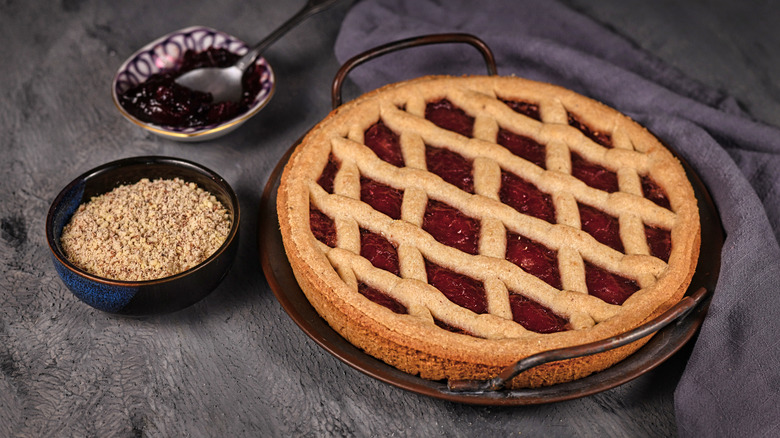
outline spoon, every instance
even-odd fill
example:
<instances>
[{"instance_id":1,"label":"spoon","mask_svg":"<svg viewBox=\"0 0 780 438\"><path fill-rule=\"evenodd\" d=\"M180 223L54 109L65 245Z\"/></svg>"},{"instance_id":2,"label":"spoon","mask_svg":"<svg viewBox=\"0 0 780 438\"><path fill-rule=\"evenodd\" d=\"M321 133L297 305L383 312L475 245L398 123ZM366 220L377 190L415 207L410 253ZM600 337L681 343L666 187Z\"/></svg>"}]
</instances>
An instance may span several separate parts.
<instances>
[{"instance_id":1,"label":"spoon","mask_svg":"<svg viewBox=\"0 0 780 438\"><path fill-rule=\"evenodd\" d=\"M279 38L305 19L330 7L340 0L308 0L304 7L268 36L254 46L233 65L228 67L211 67L194 69L178 77L175 82L192 90L211 93L215 102L224 101L239 101L242 95L242 85L241 80L244 72L257 58L264 50Z\"/></svg>"}]
</instances>

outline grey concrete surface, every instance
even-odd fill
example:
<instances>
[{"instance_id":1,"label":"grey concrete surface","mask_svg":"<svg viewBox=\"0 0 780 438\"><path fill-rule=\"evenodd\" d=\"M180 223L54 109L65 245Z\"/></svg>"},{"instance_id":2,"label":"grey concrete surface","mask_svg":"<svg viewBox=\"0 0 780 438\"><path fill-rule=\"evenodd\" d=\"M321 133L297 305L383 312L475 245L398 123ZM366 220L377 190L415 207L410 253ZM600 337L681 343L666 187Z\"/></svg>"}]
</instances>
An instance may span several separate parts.
<instances>
[{"instance_id":1,"label":"grey concrete surface","mask_svg":"<svg viewBox=\"0 0 780 438\"><path fill-rule=\"evenodd\" d=\"M140 437L149 436L672 436L676 433L672 392L686 364L687 348L656 369L625 385L590 397L548 405L510 408L458 405L403 391L355 371L318 347L288 317L269 289L259 263L257 221L263 186L277 161L296 139L330 111L330 80L338 67L332 49L346 5L310 19L274 45L266 54L279 79L275 97L259 115L227 137L202 144L184 144L158 138L121 119L111 100L109 81L123 60L143 44L170 31L193 24L210 25L252 42L295 12L303 1L172 1L103 2L95 0L6 1L0 4L0 277L0 436ZM136 320L107 315L82 304L67 290L52 267L44 233L45 216L52 200L65 184L84 171L113 159L144 154L170 155L196 161L222 174L238 192L243 212L239 256L228 277L214 293L195 306L173 314ZM721 0L635 2L564 0L568 4L619 32L687 75L736 97L754 118L780 127L780 31L780 8L772 1L736 2Z\"/></svg>"}]
</instances>

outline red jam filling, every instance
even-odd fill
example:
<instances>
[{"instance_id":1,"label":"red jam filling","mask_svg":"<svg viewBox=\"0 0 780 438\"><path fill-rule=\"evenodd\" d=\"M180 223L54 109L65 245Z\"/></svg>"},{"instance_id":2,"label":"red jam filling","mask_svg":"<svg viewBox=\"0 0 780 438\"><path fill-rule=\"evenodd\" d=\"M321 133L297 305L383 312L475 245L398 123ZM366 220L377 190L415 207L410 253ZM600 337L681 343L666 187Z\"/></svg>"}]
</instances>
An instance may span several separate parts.
<instances>
[{"instance_id":1,"label":"red jam filling","mask_svg":"<svg viewBox=\"0 0 780 438\"><path fill-rule=\"evenodd\" d=\"M376 210L383 213L396 220L400 219L401 215L401 208L403 197L403 191L361 176L361 200L372 206Z\"/></svg>"},{"instance_id":2,"label":"red jam filling","mask_svg":"<svg viewBox=\"0 0 780 438\"><path fill-rule=\"evenodd\" d=\"M499 99L503 102L516 112L536 120L539 121L541 120L540 114L539 105L526 102Z\"/></svg>"},{"instance_id":3,"label":"red jam filling","mask_svg":"<svg viewBox=\"0 0 780 438\"><path fill-rule=\"evenodd\" d=\"M516 134L503 128L500 128L497 137L497 143L507 149L514 154L531 162L546 170L546 150L545 146L528 137Z\"/></svg>"},{"instance_id":4,"label":"red jam filling","mask_svg":"<svg viewBox=\"0 0 780 438\"><path fill-rule=\"evenodd\" d=\"M555 210L552 201L552 197L548 194L542 192L534 185L507 171L502 171L502 181L499 193L499 197L502 202L512 207L521 213L533 216L551 223L555 223Z\"/></svg>"},{"instance_id":5,"label":"red jam filling","mask_svg":"<svg viewBox=\"0 0 780 438\"><path fill-rule=\"evenodd\" d=\"M462 110L453 105L448 99L443 99L436 102L431 102L427 103L425 113L425 118L441 128L456 132L467 137L472 137L473 133L474 118L468 115Z\"/></svg>"},{"instance_id":6,"label":"red jam filling","mask_svg":"<svg viewBox=\"0 0 780 438\"><path fill-rule=\"evenodd\" d=\"M334 220L329 217L314 207L310 205L310 228L314 236L320 241L330 247L335 248L337 238Z\"/></svg>"},{"instance_id":7,"label":"red jam filling","mask_svg":"<svg viewBox=\"0 0 780 438\"><path fill-rule=\"evenodd\" d=\"M558 289L562 289L557 257L557 252L549 249L543 245L518 234L511 232L507 232L507 238L506 259L515 264L527 272L541 279L553 287Z\"/></svg>"},{"instance_id":8,"label":"red jam filling","mask_svg":"<svg viewBox=\"0 0 780 438\"><path fill-rule=\"evenodd\" d=\"M613 147L611 137L609 134L594 130L588 126L583 123L576 117L570 113L568 115L568 121L569 125L576 128L580 131L586 136L595 142L603 146L610 148Z\"/></svg>"},{"instance_id":9,"label":"red jam filling","mask_svg":"<svg viewBox=\"0 0 780 438\"><path fill-rule=\"evenodd\" d=\"M469 332L458 327L453 326L442 321L434 317L434 324L443 329L454 333L472 336L476 336Z\"/></svg>"},{"instance_id":10,"label":"red jam filling","mask_svg":"<svg viewBox=\"0 0 780 438\"><path fill-rule=\"evenodd\" d=\"M383 269L400 277L400 268L397 250L393 244L387 239L379 234L369 231L365 229L361 229L361 248L360 252L361 256L367 259L377 268Z\"/></svg>"},{"instance_id":11,"label":"red jam filling","mask_svg":"<svg viewBox=\"0 0 780 438\"><path fill-rule=\"evenodd\" d=\"M611 193L619 191L617 174L599 165L586 160L578 154L571 152L572 175L584 182L591 187Z\"/></svg>"},{"instance_id":12,"label":"red jam filling","mask_svg":"<svg viewBox=\"0 0 780 438\"><path fill-rule=\"evenodd\" d=\"M358 292L360 293L370 300L385 307L398 314L407 314L408 312L406 308L400 302L378 290L369 286L361 282L358 285Z\"/></svg>"},{"instance_id":13,"label":"red jam filling","mask_svg":"<svg viewBox=\"0 0 780 438\"><path fill-rule=\"evenodd\" d=\"M333 154L329 154L328 161L322 173L317 181L320 186L327 192L331 194L333 193L335 176L338 171L340 167L340 164Z\"/></svg>"},{"instance_id":14,"label":"red jam filling","mask_svg":"<svg viewBox=\"0 0 780 438\"><path fill-rule=\"evenodd\" d=\"M426 145L426 161L428 170L433 173L439 176L446 181L469 193L474 193L472 163L459 154L446 149Z\"/></svg>"},{"instance_id":15,"label":"red jam filling","mask_svg":"<svg viewBox=\"0 0 780 438\"><path fill-rule=\"evenodd\" d=\"M478 254L478 247L480 231L480 222L476 219L467 216L458 210L444 203L433 200L429 200L424 215L422 228L431 235L434 239L443 244L460 250L473 255Z\"/></svg>"},{"instance_id":16,"label":"red jam filling","mask_svg":"<svg viewBox=\"0 0 780 438\"><path fill-rule=\"evenodd\" d=\"M141 121L167 126L182 127L201 127L219 123L232 119L242 113L246 112L261 89L260 77L265 69L261 66L255 66L246 73L242 79L243 92L240 102L223 101L214 103L212 94L199 92L177 84L174 79L186 72L201 67L226 67L232 65L240 56L223 49L212 48L202 52L186 51L180 64L177 68L151 75L146 81L127 90L119 96L119 103L132 115Z\"/></svg>"},{"instance_id":17,"label":"red jam filling","mask_svg":"<svg viewBox=\"0 0 780 438\"><path fill-rule=\"evenodd\" d=\"M661 207L671 210L670 202L664 190L648 176L641 176L641 184L644 196Z\"/></svg>"},{"instance_id":18,"label":"red jam filling","mask_svg":"<svg viewBox=\"0 0 780 438\"><path fill-rule=\"evenodd\" d=\"M399 136L384 124L382 120L379 121L367 129L364 134L364 144L368 147L382 160L387 162L397 167L404 167L404 161L401 149Z\"/></svg>"},{"instance_id":19,"label":"red jam filling","mask_svg":"<svg viewBox=\"0 0 780 438\"><path fill-rule=\"evenodd\" d=\"M578 203L581 225L581 229L594 237L597 241L614 249L620 252L624 252L624 248L619 233L619 223L618 219L592 207Z\"/></svg>"},{"instance_id":20,"label":"red jam filling","mask_svg":"<svg viewBox=\"0 0 780 438\"><path fill-rule=\"evenodd\" d=\"M513 316L513 320L529 330L539 333L551 333L563 331L570 329L568 321L556 314L550 309L519 294L510 293L509 297L510 305Z\"/></svg>"},{"instance_id":21,"label":"red jam filling","mask_svg":"<svg viewBox=\"0 0 780 438\"><path fill-rule=\"evenodd\" d=\"M586 278L586 283L589 294L594 296L610 304L622 305L639 287L635 281L611 273L588 262L585 262Z\"/></svg>"},{"instance_id":22,"label":"red jam filling","mask_svg":"<svg viewBox=\"0 0 780 438\"><path fill-rule=\"evenodd\" d=\"M482 282L432 263L427 260L425 261L428 283L443 293L449 300L458 305L479 314L487 313L487 299L485 290Z\"/></svg>"},{"instance_id":23,"label":"red jam filling","mask_svg":"<svg viewBox=\"0 0 780 438\"><path fill-rule=\"evenodd\" d=\"M648 245L649 246L651 255L660 259L666 262L668 262L671 251L671 231L664 229L645 225L645 233Z\"/></svg>"}]
</instances>

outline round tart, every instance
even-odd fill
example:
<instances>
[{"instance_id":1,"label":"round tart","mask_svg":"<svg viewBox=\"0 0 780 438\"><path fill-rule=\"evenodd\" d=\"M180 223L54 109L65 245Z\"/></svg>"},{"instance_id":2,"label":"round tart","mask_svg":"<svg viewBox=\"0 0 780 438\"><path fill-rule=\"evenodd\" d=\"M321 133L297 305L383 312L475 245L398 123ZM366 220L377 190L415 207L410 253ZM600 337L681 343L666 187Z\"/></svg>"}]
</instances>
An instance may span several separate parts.
<instances>
[{"instance_id":1,"label":"round tart","mask_svg":"<svg viewBox=\"0 0 780 438\"><path fill-rule=\"evenodd\" d=\"M623 333L657 316L683 298L698 260L700 229L697 202L681 164L653 135L623 114L564 88L514 77L482 76L464 77L432 76L384 86L336 109L306 135L285 167L278 193L277 209L285 250L300 287L319 314L342 336L369 354L404 371L428 379L489 379L524 357L547 350L583 344ZM574 380L610 366L642 346L647 339L596 355L540 365L510 380L509 387L535 387Z\"/></svg>"}]
</instances>

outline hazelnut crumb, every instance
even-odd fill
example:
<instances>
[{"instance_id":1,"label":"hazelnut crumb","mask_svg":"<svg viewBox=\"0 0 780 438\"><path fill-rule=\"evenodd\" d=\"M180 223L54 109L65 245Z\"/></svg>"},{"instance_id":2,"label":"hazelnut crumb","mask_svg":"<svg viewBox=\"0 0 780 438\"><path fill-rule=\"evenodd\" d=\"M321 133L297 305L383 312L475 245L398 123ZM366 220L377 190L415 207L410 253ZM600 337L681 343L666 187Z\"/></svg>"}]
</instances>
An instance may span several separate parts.
<instances>
[{"instance_id":1,"label":"hazelnut crumb","mask_svg":"<svg viewBox=\"0 0 780 438\"><path fill-rule=\"evenodd\" d=\"M195 266L211 256L226 240L231 228L231 218L229 212L213 195L194 184L185 182L179 178L151 180L145 178L134 184L121 186L105 194L95 197L80 206L62 232L61 243L67 258L75 265L94 275L115 280L140 281L157 279L177 274Z\"/></svg>"}]
</instances>

